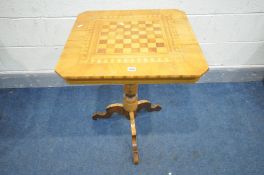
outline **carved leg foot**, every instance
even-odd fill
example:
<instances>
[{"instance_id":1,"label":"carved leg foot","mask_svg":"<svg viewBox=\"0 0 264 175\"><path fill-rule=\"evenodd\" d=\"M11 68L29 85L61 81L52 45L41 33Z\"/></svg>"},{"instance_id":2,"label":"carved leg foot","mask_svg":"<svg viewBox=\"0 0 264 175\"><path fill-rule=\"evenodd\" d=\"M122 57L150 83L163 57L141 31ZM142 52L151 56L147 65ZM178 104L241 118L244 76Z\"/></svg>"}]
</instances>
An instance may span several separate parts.
<instances>
[{"instance_id":1,"label":"carved leg foot","mask_svg":"<svg viewBox=\"0 0 264 175\"><path fill-rule=\"evenodd\" d=\"M142 100L138 101L138 103L137 111L139 111L142 109L145 109L149 112L155 111L159 111L161 110L161 106L157 104L156 105L152 104L147 100Z\"/></svg>"},{"instance_id":2,"label":"carved leg foot","mask_svg":"<svg viewBox=\"0 0 264 175\"><path fill-rule=\"evenodd\" d=\"M136 113L133 112L129 112L130 120L131 129L132 141L132 146L133 156L133 160L134 164L138 164L139 160L138 147L137 148L136 133L135 118L134 114Z\"/></svg>"},{"instance_id":3,"label":"carved leg foot","mask_svg":"<svg viewBox=\"0 0 264 175\"><path fill-rule=\"evenodd\" d=\"M124 110L123 105L121 104L112 104L108 106L107 105L106 112L97 112L93 114L92 118L95 120L100 119L104 119L109 118L111 117L113 113L117 113L123 115L125 115L128 119L129 115L128 112Z\"/></svg>"}]
</instances>

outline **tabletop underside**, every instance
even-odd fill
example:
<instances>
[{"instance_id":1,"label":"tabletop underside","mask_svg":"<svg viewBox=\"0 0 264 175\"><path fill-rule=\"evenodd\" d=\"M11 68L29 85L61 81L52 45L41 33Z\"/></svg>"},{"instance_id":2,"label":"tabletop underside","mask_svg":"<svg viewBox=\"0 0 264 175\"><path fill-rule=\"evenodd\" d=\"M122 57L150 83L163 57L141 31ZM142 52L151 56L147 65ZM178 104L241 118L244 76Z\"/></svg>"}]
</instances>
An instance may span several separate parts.
<instances>
[{"instance_id":1,"label":"tabletop underside","mask_svg":"<svg viewBox=\"0 0 264 175\"><path fill-rule=\"evenodd\" d=\"M84 12L78 16L60 58L55 71L70 83L153 83L188 82L193 82L197 80L207 71L208 67L198 43L192 31L186 16L183 12L176 10L132 10L128 11L98 11Z\"/></svg>"}]
</instances>

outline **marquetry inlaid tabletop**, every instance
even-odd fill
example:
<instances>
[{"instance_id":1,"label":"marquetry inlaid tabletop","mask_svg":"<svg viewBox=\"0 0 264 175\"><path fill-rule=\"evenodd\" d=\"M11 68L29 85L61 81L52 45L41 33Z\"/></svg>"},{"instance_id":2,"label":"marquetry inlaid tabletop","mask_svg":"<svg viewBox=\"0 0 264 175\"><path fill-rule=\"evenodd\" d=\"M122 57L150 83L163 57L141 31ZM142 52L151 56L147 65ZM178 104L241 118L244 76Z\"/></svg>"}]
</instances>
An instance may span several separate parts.
<instances>
[{"instance_id":1,"label":"marquetry inlaid tabletop","mask_svg":"<svg viewBox=\"0 0 264 175\"><path fill-rule=\"evenodd\" d=\"M159 83L182 82L193 82L197 80L208 70L208 66L186 16L184 12L176 10L132 10L128 11L96 11L84 12L78 16L60 58L55 71L68 81L72 83L132 83Z\"/></svg>"}]
</instances>

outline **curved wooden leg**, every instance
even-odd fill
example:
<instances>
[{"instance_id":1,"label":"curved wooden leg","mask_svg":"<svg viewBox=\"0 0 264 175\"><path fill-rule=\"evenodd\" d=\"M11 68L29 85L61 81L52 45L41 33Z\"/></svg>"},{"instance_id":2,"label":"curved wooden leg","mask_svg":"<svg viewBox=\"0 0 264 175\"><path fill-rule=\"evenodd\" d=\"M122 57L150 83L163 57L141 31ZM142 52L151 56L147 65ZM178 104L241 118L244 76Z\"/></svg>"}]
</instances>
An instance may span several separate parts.
<instances>
[{"instance_id":1,"label":"curved wooden leg","mask_svg":"<svg viewBox=\"0 0 264 175\"><path fill-rule=\"evenodd\" d=\"M113 113L118 113L122 115L125 115L127 117L129 116L127 111L124 110L123 105L124 104L120 104L116 103L118 104L112 104L106 107L106 112L97 112L93 114L92 118L95 120L100 119L104 119L109 118L111 117Z\"/></svg>"},{"instance_id":2,"label":"curved wooden leg","mask_svg":"<svg viewBox=\"0 0 264 175\"><path fill-rule=\"evenodd\" d=\"M149 112L155 111L159 111L161 110L161 106L157 104L156 105L152 104L147 100L142 100L138 101L138 103L137 111L139 111L142 109L145 109Z\"/></svg>"},{"instance_id":3,"label":"curved wooden leg","mask_svg":"<svg viewBox=\"0 0 264 175\"><path fill-rule=\"evenodd\" d=\"M132 141L132 146L133 156L133 160L134 164L138 164L139 160L138 147L137 148L136 133L135 119L134 114L136 113L132 112L129 112L130 120L131 129Z\"/></svg>"}]
</instances>

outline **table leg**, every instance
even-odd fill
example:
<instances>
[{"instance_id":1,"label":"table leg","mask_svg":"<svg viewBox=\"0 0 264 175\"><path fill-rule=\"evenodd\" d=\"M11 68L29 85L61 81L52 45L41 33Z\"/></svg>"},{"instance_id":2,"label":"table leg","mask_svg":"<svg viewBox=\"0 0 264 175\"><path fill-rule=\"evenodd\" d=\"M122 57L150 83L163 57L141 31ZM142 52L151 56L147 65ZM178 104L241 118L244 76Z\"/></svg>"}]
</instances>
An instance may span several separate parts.
<instances>
[{"instance_id":1,"label":"table leg","mask_svg":"<svg viewBox=\"0 0 264 175\"><path fill-rule=\"evenodd\" d=\"M133 156L133 160L134 164L138 164L139 160L138 147L137 148L136 132L135 119L134 115L136 114L133 112L129 112L130 120L131 129L132 141L132 146Z\"/></svg>"},{"instance_id":2,"label":"table leg","mask_svg":"<svg viewBox=\"0 0 264 175\"><path fill-rule=\"evenodd\" d=\"M93 114L92 118L95 120L100 119L104 119L109 118L111 117L113 113L117 113L125 116L129 119L129 116L127 110L126 112L123 106L123 104L115 103L117 104L112 104L107 106L106 108L106 112L97 112Z\"/></svg>"},{"instance_id":3,"label":"table leg","mask_svg":"<svg viewBox=\"0 0 264 175\"><path fill-rule=\"evenodd\" d=\"M161 110L161 106L157 104L150 104L152 103L147 100L139 100L138 102L137 111L141 111L139 110L144 109L149 112L155 111L159 111Z\"/></svg>"}]
</instances>

